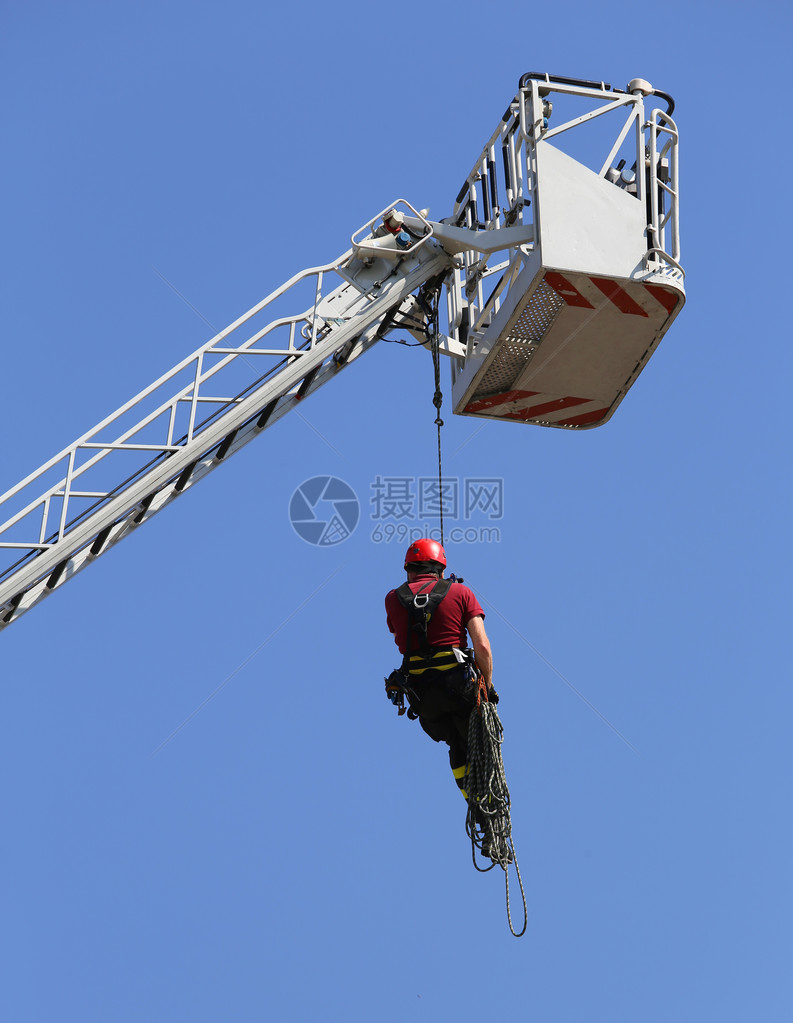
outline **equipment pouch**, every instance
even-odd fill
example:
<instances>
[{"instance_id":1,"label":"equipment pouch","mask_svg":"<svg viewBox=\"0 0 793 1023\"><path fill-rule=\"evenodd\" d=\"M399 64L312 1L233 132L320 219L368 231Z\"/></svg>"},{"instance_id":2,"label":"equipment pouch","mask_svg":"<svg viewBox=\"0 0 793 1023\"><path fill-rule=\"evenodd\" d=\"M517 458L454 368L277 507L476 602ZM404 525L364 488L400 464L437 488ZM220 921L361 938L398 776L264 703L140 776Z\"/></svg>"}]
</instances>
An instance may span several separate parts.
<instances>
[{"instance_id":1,"label":"equipment pouch","mask_svg":"<svg viewBox=\"0 0 793 1023\"><path fill-rule=\"evenodd\" d=\"M394 669L388 677L384 679L386 695L390 702L398 708L399 716L402 716L406 710L404 701L406 690L405 685L406 679L401 669Z\"/></svg>"}]
</instances>

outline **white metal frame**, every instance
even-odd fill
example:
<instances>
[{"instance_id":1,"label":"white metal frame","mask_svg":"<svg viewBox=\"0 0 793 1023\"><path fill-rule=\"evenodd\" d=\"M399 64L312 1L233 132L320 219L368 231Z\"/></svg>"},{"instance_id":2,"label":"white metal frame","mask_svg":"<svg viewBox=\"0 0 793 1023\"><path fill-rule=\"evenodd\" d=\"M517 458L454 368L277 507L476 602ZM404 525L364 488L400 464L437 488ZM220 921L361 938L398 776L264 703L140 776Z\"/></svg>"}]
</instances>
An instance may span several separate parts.
<instances>
[{"instance_id":1,"label":"white metal frame","mask_svg":"<svg viewBox=\"0 0 793 1023\"><path fill-rule=\"evenodd\" d=\"M300 272L105 419L0 497L0 551L20 552L18 561L0 572L0 630L6 626L202 478L374 344L387 317L429 278L448 269L452 260L433 240L402 253L398 262L379 260L365 266L351 250L331 263ZM309 306L257 326L283 300L288 303L308 289ZM240 391L237 372L244 363L251 382ZM145 461L129 474L128 454L144 455Z\"/></svg>"},{"instance_id":2,"label":"white metal frame","mask_svg":"<svg viewBox=\"0 0 793 1023\"><path fill-rule=\"evenodd\" d=\"M635 173L636 198L648 202L646 269L682 282L684 275L680 262L678 161L678 132L670 114L658 108L645 115L646 99L654 93L648 83L636 79L623 91L604 83L584 83L544 76L524 76L524 82L474 164L458 196L449 223L495 233L522 224L529 240L518 246L505 245L501 258L492 262L473 250L466 253L447 290L448 334L464 345L468 357L472 355L480 338L502 305L540 235L536 146L625 108L625 119L593 169L606 179L619 152L628 144L637 168L647 167L647 174ZM576 97L592 101L593 109L559 124L545 116L545 104L559 96ZM668 167L668 180L661 180L658 172L661 165ZM659 197L665 195L669 208L662 212Z\"/></svg>"},{"instance_id":3,"label":"white metal frame","mask_svg":"<svg viewBox=\"0 0 793 1023\"><path fill-rule=\"evenodd\" d=\"M352 249L334 261L299 273L0 498L0 549L13 563L0 566L0 631L180 495L373 345L402 317L408 330L427 342L416 317L428 327L423 305L411 296L429 281L445 279L447 332L434 339L441 352L452 357L453 386L515 284L535 256L540 236L536 146L625 107L625 118L596 173L615 183L613 160L632 136L636 167L648 169L635 175L636 195L648 209L646 271L682 282L679 239L677 130L670 112L654 109L646 120L643 103L653 88L637 78L623 92L605 84L528 75L466 178L449 219L436 224L401 198L352 235ZM547 104L553 94L579 96L600 104L584 115L550 127ZM397 240L376 222L393 209L400 211L411 240ZM138 458L130 473L129 456Z\"/></svg>"}]
</instances>

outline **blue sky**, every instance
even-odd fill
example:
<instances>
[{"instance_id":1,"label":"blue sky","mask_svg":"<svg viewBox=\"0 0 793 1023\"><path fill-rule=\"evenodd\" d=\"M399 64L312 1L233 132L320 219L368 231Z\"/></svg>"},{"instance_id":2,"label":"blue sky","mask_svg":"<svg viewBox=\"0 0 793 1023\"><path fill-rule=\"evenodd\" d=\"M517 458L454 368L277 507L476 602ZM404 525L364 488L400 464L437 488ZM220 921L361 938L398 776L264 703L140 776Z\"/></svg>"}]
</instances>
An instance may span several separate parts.
<instances>
[{"instance_id":1,"label":"blue sky","mask_svg":"<svg viewBox=\"0 0 793 1023\"><path fill-rule=\"evenodd\" d=\"M4 123L0 492L4 491L298 271L344 252L352 232L399 195L442 218L526 70L626 83L639 76L675 96L681 138L682 236L688 300L682 314L608 426L577 434L446 416L444 466L452 479L503 478L499 542L447 544L450 562L482 599L495 656L515 838L529 904L528 934L517 942L507 931L501 876L473 872L460 801L443 752L385 703L381 680L397 663L382 611L382 594L400 580L404 543L374 536L374 481L433 475L436 465L431 359L423 350L381 344L175 504L0 636L1 1015L17 1021L436 1020L493 1015L545 1021L787 1020L791 1015L790 604L789 322L783 273L791 218L784 188L791 148L783 120L791 21L775 4L700 3L611 8L574 1L561 13L522 4L295 5L228 3L25 4L0 14L0 92ZM321 550L296 536L286 514L295 488L316 475L339 476L359 495L362 519L347 542Z\"/></svg>"}]
</instances>

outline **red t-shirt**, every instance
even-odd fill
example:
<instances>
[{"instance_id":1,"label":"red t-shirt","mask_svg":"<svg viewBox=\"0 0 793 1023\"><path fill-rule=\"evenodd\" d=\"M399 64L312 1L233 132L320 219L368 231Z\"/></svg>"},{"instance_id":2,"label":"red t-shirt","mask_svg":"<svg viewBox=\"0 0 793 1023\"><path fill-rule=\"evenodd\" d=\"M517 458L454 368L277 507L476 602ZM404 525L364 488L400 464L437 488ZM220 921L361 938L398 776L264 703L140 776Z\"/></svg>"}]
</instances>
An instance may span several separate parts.
<instances>
[{"instance_id":1,"label":"red t-shirt","mask_svg":"<svg viewBox=\"0 0 793 1023\"><path fill-rule=\"evenodd\" d=\"M471 619L478 616L484 617L484 612L472 591L465 585L453 581L445 596L433 614L427 629L428 641L433 647L466 647L466 626ZM385 596L388 629L395 635L395 642L401 653L405 654L409 615L408 610L400 602L394 589ZM437 578L426 574L409 583L411 591L415 593L426 586L427 592L432 589L430 582Z\"/></svg>"}]
</instances>

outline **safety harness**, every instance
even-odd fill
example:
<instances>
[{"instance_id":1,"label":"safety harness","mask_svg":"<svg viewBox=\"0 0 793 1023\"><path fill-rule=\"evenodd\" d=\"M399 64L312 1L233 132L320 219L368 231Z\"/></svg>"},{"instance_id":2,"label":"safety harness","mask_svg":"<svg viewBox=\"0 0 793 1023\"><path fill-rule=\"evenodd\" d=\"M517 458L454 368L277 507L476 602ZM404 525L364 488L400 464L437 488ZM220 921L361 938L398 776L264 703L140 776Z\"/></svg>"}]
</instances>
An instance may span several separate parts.
<instances>
[{"instance_id":1,"label":"safety harness","mask_svg":"<svg viewBox=\"0 0 793 1023\"><path fill-rule=\"evenodd\" d=\"M406 710L404 700L406 694L413 698L412 702L418 704L417 694L409 685L410 679L422 676L427 671L445 671L460 667L465 662L460 660L461 653L452 648L439 648L431 646L427 634L427 629L434 613L448 593L454 579L440 579L425 583L414 594L407 581L394 592L400 603L408 612L408 623L405 653L401 667L392 672L386 680L386 691L390 699L398 708L399 715L406 713L411 720L419 716L413 707Z\"/></svg>"},{"instance_id":2,"label":"safety harness","mask_svg":"<svg viewBox=\"0 0 793 1023\"><path fill-rule=\"evenodd\" d=\"M424 584L414 593L406 581L394 592L400 604L407 609L409 615L405 653L402 667L405 672L411 674L420 674L432 667L442 670L456 666L457 662L450 649L434 649L428 641L427 629L434 613L447 595L452 584L451 579L439 579Z\"/></svg>"}]
</instances>

